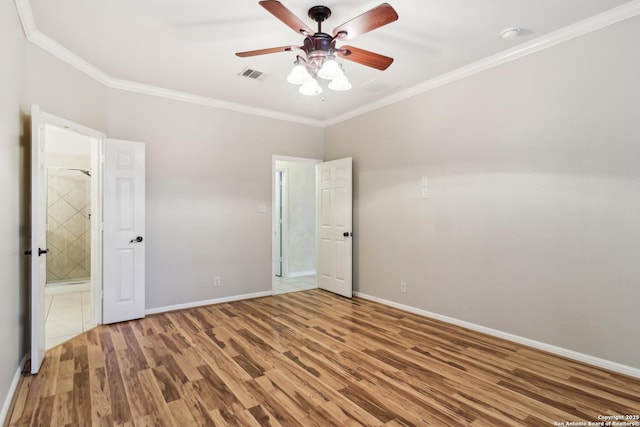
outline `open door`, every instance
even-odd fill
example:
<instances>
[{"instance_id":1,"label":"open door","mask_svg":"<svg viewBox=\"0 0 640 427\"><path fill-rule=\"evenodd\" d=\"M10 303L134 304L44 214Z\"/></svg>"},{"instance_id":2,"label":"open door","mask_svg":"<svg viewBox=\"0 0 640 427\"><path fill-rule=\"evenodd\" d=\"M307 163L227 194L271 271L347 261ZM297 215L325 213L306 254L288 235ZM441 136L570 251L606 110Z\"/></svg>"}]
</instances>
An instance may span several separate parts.
<instances>
[{"instance_id":1,"label":"open door","mask_svg":"<svg viewBox=\"0 0 640 427\"><path fill-rule=\"evenodd\" d=\"M316 164L317 230L317 280L319 288L347 297L351 298L353 293L352 282L352 157Z\"/></svg>"},{"instance_id":2,"label":"open door","mask_svg":"<svg viewBox=\"0 0 640 427\"><path fill-rule=\"evenodd\" d=\"M103 324L112 323L145 317L145 244L145 147L144 143L109 139L105 140L104 187L104 205L103 304Z\"/></svg>"},{"instance_id":3,"label":"open door","mask_svg":"<svg viewBox=\"0 0 640 427\"><path fill-rule=\"evenodd\" d=\"M38 372L45 356L45 296L46 274L46 255L48 251L46 247L46 176L45 153L45 124L41 110L36 104L31 107L31 130L32 134L31 143L31 238L30 247L31 263L30 267L31 315L31 373L34 374Z\"/></svg>"}]
</instances>

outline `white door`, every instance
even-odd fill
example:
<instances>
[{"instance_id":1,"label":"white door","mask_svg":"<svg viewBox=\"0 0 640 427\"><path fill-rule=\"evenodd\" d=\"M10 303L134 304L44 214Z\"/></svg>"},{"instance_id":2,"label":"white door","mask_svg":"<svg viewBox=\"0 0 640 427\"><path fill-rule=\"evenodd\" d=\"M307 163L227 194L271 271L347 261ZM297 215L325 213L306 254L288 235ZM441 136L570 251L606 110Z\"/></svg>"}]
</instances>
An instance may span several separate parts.
<instances>
[{"instance_id":1,"label":"white door","mask_svg":"<svg viewBox=\"0 0 640 427\"><path fill-rule=\"evenodd\" d=\"M317 275L318 287L346 297L352 298L352 157L316 164L317 230Z\"/></svg>"},{"instance_id":2,"label":"white door","mask_svg":"<svg viewBox=\"0 0 640 427\"><path fill-rule=\"evenodd\" d=\"M30 268L31 298L31 373L34 374L38 372L45 356L45 295L46 273L46 209L46 181L45 148L45 123L42 112L38 106L34 105L31 109L32 138L31 145L31 240L30 244L31 264Z\"/></svg>"},{"instance_id":3,"label":"white door","mask_svg":"<svg viewBox=\"0 0 640 427\"><path fill-rule=\"evenodd\" d=\"M105 142L103 202L104 209L103 296L103 324L112 323L144 317L145 309L145 144L136 142L107 139Z\"/></svg>"}]
</instances>

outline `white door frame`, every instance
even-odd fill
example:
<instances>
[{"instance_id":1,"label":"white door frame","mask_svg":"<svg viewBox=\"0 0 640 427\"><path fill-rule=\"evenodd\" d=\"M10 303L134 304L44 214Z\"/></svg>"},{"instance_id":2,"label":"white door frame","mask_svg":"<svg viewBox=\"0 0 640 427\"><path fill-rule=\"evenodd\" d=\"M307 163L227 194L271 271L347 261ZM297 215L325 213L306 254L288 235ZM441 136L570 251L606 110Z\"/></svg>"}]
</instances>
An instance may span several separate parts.
<instances>
[{"instance_id":1,"label":"white door frame","mask_svg":"<svg viewBox=\"0 0 640 427\"><path fill-rule=\"evenodd\" d=\"M275 174L276 170L283 170L276 167L276 161L283 161L315 164L322 163L322 159L306 158L286 156L276 155L272 155L272 171L271 175L272 183L271 187L272 189L272 230L271 234L272 238L272 271L271 275L272 283L272 291L275 291L274 285L275 283L273 279L275 275L276 252L274 238L275 240L275 219L277 211L276 206L276 185ZM286 244L283 245L284 262L282 268L282 276L286 272L288 272L288 267L286 257ZM285 238L286 236L285 232L282 233L283 242L286 242ZM286 229L286 223L283 228Z\"/></svg>"},{"instance_id":2,"label":"white door frame","mask_svg":"<svg viewBox=\"0 0 640 427\"><path fill-rule=\"evenodd\" d=\"M92 214L91 229L92 236L91 241L91 297L92 305L91 309L92 315L91 324L102 324L102 194L102 146L106 134L43 111L35 104L32 108L39 116L41 126L45 129L44 137L46 142L46 124L66 129L86 136L92 139L91 158L92 181L91 186L91 210ZM39 311L43 308L41 303L37 308L32 301L31 306L32 313L31 336L32 348L35 341L40 339L39 335L44 329L45 313L33 313L34 309ZM39 369L39 361L32 361L32 373L37 373ZM35 296L35 302L44 296L44 289L40 289L39 295ZM39 216L46 215L46 211L40 213L37 208L35 213ZM32 247L31 251L37 255L38 247ZM45 188L38 188L38 192L48 190ZM32 221L36 220L32 216Z\"/></svg>"},{"instance_id":3,"label":"white door frame","mask_svg":"<svg viewBox=\"0 0 640 427\"><path fill-rule=\"evenodd\" d=\"M273 225L274 229L273 244L274 275L285 277L288 269L285 264L286 260L286 246L284 243L288 235L287 198L287 191L286 187L287 173L286 169L276 168L274 186L274 208Z\"/></svg>"}]
</instances>

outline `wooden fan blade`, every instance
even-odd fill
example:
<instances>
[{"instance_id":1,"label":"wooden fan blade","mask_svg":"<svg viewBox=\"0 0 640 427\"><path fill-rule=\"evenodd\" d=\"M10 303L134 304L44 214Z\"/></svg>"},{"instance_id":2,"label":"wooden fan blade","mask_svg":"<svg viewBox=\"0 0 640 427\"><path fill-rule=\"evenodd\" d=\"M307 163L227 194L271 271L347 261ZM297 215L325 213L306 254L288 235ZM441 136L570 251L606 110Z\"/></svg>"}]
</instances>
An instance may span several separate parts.
<instances>
[{"instance_id":1,"label":"wooden fan blade","mask_svg":"<svg viewBox=\"0 0 640 427\"><path fill-rule=\"evenodd\" d=\"M314 31L298 18L289 10L277 0L264 0L259 2L260 5L285 24L291 28L297 33L305 36L314 34Z\"/></svg>"},{"instance_id":2,"label":"wooden fan blade","mask_svg":"<svg viewBox=\"0 0 640 427\"><path fill-rule=\"evenodd\" d=\"M380 70L386 70L392 63L394 59L380 54L350 46L342 46L336 51L341 58L355 62Z\"/></svg>"},{"instance_id":3,"label":"wooden fan blade","mask_svg":"<svg viewBox=\"0 0 640 427\"><path fill-rule=\"evenodd\" d=\"M274 53L285 52L301 49L297 46L282 46L278 47L256 50L241 52L237 52L235 56L242 57L248 57Z\"/></svg>"},{"instance_id":4,"label":"wooden fan blade","mask_svg":"<svg viewBox=\"0 0 640 427\"><path fill-rule=\"evenodd\" d=\"M395 21L398 19L398 14L388 3L384 3L347 22L337 27L333 31L333 36L341 40L349 40Z\"/></svg>"}]
</instances>

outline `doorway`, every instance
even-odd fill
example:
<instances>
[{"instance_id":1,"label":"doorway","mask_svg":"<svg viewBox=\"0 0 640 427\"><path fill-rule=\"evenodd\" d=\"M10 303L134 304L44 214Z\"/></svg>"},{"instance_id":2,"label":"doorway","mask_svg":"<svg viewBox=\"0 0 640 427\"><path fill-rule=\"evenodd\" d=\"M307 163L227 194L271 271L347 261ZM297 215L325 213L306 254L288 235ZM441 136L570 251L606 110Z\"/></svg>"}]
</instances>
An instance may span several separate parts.
<instances>
[{"instance_id":1,"label":"doorway","mask_svg":"<svg viewBox=\"0 0 640 427\"><path fill-rule=\"evenodd\" d=\"M279 294L316 288L316 206L315 183L315 165L322 160L279 156L273 156L272 166L273 198L273 226L272 241L273 254L272 293Z\"/></svg>"},{"instance_id":2,"label":"doorway","mask_svg":"<svg viewBox=\"0 0 640 427\"><path fill-rule=\"evenodd\" d=\"M94 248L99 245L99 225L94 214L99 210L98 164L99 138L79 132L69 127L48 123L44 127L46 144L44 151L46 207L42 213L46 218L46 246L48 250L46 261L45 304L45 348L49 349L95 326L98 322L100 311L93 298L101 290L101 283L93 267L96 257Z\"/></svg>"}]
</instances>

